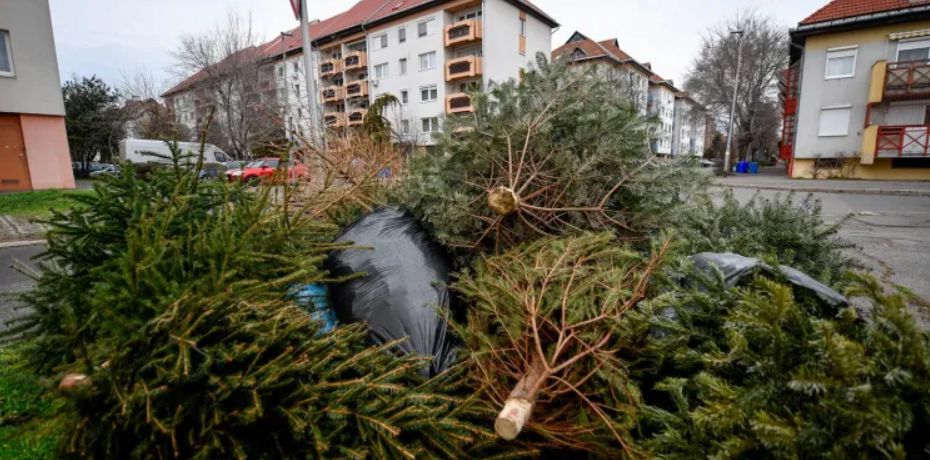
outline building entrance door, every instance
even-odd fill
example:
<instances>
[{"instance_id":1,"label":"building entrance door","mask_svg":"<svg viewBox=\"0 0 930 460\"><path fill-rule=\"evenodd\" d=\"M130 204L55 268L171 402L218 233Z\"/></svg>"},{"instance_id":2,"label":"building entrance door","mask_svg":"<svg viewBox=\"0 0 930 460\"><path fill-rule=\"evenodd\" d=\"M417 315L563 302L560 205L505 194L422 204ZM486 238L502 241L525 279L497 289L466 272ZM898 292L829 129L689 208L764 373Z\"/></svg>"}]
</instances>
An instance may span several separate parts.
<instances>
[{"instance_id":1,"label":"building entrance door","mask_svg":"<svg viewBox=\"0 0 930 460\"><path fill-rule=\"evenodd\" d=\"M20 122L18 115L0 114L0 192L10 191L31 190L31 184Z\"/></svg>"}]
</instances>

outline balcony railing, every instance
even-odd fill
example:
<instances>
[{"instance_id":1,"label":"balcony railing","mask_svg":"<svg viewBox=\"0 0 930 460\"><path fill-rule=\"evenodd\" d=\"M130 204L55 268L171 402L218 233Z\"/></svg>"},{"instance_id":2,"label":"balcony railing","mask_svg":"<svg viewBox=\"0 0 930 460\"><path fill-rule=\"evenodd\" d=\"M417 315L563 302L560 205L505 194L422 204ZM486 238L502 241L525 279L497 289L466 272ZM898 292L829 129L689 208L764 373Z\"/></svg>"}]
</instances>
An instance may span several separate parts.
<instances>
[{"instance_id":1,"label":"balcony railing","mask_svg":"<svg viewBox=\"0 0 930 460\"><path fill-rule=\"evenodd\" d=\"M345 92L344 88L336 86L332 86L334 87L329 87L322 90L322 98L324 102L338 102L342 101L345 97Z\"/></svg>"},{"instance_id":2,"label":"balcony railing","mask_svg":"<svg viewBox=\"0 0 930 460\"><path fill-rule=\"evenodd\" d=\"M346 126L346 114L341 112L332 112L324 114L324 121L327 127L332 128L340 128Z\"/></svg>"},{"instance_id":3,"label":"balcony railing","mask_svg":"<svg viewBox=\"0 0 930 460\"><path fill-rule=\"evenodd\" d=\"M446 27L445 32L445 47L476 42L482 40L482 22L476 19L469 19L457 22Z\"/></svg>"},{"instance_id":4,"label":"balcony railing","mask_svg":"<svg viewBox=\"0 0 930 460\"><path fill-rule=\"evenodd\" d=\"M330 59L322 63L320 67L321 71L321 75L325 78L328 78L342 73L343 69L343 61L340 59Z\"/></svg>"},{"instance_id":5,"label":"balcony railing","mask_svg":"<svg viewBox=\"0 0 930 460\"><path fill-rule=\"evenodd\" d=\"M368 90L368 81L354 81L356 82L349 83L346 87L346 95L348 98L367 97L369 93Z\"/></svg>"},{"instance_id":6,"label":"balcony railing","mask_svg":"<svg viewBox=\"0 0 930 460\"><path fill-rule=\"evenodd\" d=\"M927 157L930 150L930 125L900 125L898 126L880 126L878 130L876 152L878 158L917 157Z\"/></svg>"},{"instance_id":7,"label":"balcony railing","mask_svg":"<svg viewBox=\"0 0 930 460\"><path fill-rule=\"evenodd\" d=\"M904 99L930 98L930 62L926 61L912 61L908 62L898 62L888 63L884 84L884 96L889 99L893 99L897 100Z\"/></svg>"},{"instance_id":8,"label":"balcony railing","mask_svg":"<svg viewBox=\"0 0 930 460\"><path fill-rule=\"evenodd\" d=\"M448 114L465 113L474 112L474 107L472 104L471 97L465 93L458 93L447 96L446 103L446 111Z\"/></svg>"},{"instance_id":9,"label":"balcony railing","mask_svg":"<svg viewBox=\"0 0 930 460\"><path fill-rule=\"evenodd\" d=\"M446 67L446 81L450 81L467 78L473 78L482 75L482 58L477 56L467 56L461 58L453 59L447 62Z\"/></svg>"},{"instance_id":10,"label":"balcony railing","mask_svg":"<svg viewBox=\"0 0 930 460\"><path fill-rule=\"evenodd\" d=\"M345 71L352 71L357 70L366 69L367 65L367 53L362 51L358 51L344 57L344 67Z\"/></svg>"},{"instance_id":11,"label":"balcony railing","mask_svg":"<svg viewBox=\"0 0 930 460\"><path fill-rule=\"evenodd\" d=\"M367 113L367 109L355 109L348 114L348 126L361 126Z\"/></svg>"}]
</instances>

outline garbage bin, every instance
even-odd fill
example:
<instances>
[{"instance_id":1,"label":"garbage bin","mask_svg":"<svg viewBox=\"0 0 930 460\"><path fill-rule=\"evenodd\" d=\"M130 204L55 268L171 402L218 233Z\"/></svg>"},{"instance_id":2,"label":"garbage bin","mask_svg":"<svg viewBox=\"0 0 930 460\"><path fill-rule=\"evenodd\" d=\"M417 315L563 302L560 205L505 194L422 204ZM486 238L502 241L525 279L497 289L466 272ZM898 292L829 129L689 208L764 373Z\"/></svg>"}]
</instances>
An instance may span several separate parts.
<instances>
[{"instance_id":1,"label":"garbage bin","mask_svg":"<svg viewBox=\"0 0 930 460\"><path fill-rule=\"evenodd\" d=\"M757 162L750 162L749 165L749 173L752 174L758 174L759 172L760 164Z\"/></svg>"},{"instance_id":2,"label":"garbage bin","mask_svg":"<svg viewBox=\"0 0 930 460\"><path fill-rule=\"evenodd\" d=\"M737 163L737 170L736 172L740 174L746 174L748 171L748 166L747 162L743 161L741 161Z\"/></svg>"}]
</instances>

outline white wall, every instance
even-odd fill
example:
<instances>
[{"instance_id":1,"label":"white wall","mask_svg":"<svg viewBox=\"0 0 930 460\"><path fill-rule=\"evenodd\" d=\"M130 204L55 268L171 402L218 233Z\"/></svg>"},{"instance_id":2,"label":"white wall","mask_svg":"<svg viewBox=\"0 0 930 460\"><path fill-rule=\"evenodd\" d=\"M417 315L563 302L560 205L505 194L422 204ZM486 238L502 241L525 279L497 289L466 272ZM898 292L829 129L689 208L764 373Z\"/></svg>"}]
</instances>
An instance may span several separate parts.
<instances>
[{"instance_id":1,"label":"white wall","mask_svg":"<svg viewBox=\"0 0 930 460\"><path fill-rule=\"evenodd\" d=\"M50 15L48 0L0 0L0 30L8 31L12 52L14 76L0 76L0 112L54 115L61 116L65 114L56 52Z\"/></svg>"},{"instance_id":2,"label":"white wall","mask_svg":"<svg viewBox=\"0 0 930 460\"><path fill-rule=\"evenodd\" d=\"M521 68L529 69L535 67L537 53L543 53L548 58L551 52L551 28L531 14L527 14L527 43L525 55L520 55L520 9L503 0L484 0L484 83L505 81L518 78Z\"/></svg>"},{"instance_id":3,"label":"white wall","mask_svg":"<svg viewBox=\"0 0 930 460\"><path fill-rule=\"evenodd\" d=\"M402 90L408 91L409 101L399 109L390 109L386 115L396 131L401 131L401 120L405 119L409 121L411 136L418 137L416 142L426 145L434 144L431 134L419 132L422 118L442 117L445 110L444 46L443 32L447 22L445 13L440 11L411 17L402 23L371 31L368 35L369 43L368 57L370 92L372 100L382 94L389 93L400 99ZM429 52L436 52L436 67L429 70L420 70L420 55ZM439 94L435 102L420 102L421 87L436 86ZM418 38L418 23L433 17L434 22L429 35ZM372 38L387 32L388 46L376 51L371 43ZM376 79L374 67L387 62L389 69L388 77L380 80ZM407 75L399 75L401 58L407 58ZM399 43L398 29L406 27L406 43Z\"/></svg>"},{"instance_id":4,"label":"white wall","mask_svg":"<svg viewBox=\"0 0 930 460\"><path fill-rule=\"evenodd\" d=\"M655 137L655 153L665 155L671 155L673 152L672 148L674 137L675 96L673 91L664 85L659 84L655 84L650 86L650 93L652 100L652 109L649 115L656 116L659 122Z\"/></svg>"}]
</instances>

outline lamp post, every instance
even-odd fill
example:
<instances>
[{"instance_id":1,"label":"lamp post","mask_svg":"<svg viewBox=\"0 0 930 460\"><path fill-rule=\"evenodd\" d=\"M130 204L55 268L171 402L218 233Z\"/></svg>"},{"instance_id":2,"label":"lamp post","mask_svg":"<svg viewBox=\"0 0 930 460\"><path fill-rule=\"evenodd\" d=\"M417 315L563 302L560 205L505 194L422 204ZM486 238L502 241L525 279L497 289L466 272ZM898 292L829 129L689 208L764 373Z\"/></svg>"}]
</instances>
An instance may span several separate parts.
<instances>
[{"instance_id":1,"label":"lamp post","mask_svg":"<svg viewBox=\"0 0 930 460\"><path fill-rule=\"evenodd\" d=\"M736 106L739 87L742 62L743 38L744 34L743 30L731 31L731 36L738 36L738 50L736 71L733 95L732 100L725 153L723 169L724 176L728 175L730 171L731 154L731 150L733 142L732 138L734 130Z\"/></svg>"},{"instance_id":2,"label":"lamp post","mask_svg":"<svg viewBox=\"0 0 930 460\"><path fill-rule=\"evenodd\" d=\"M281 32L280 36L282 48L282 64L283 70L282 74L283 82L283 93L282 97L283 101L282 106L282 116L285 134L288 139L290 139L289 124L288 125L289 111L289 94L288 85L287 54L286 38L292 36L292 34L288 32Z\"/></svg>"},{"instance_id":3,"label":"lamp post","mask_svg":"<svg viewBox=\"0 0 930 460\"><path fill-rule=\"evenodd\" d=\"M306 82L310 128L309 137L311 145L315 148L319 148L320 144L320 115L317 98L318 93L314 76L315 70L313 63L313 54L309 20L308 6L309 0L300 0L300 21L304 60L304 67Z\"/></svg>"}]
</instances>

